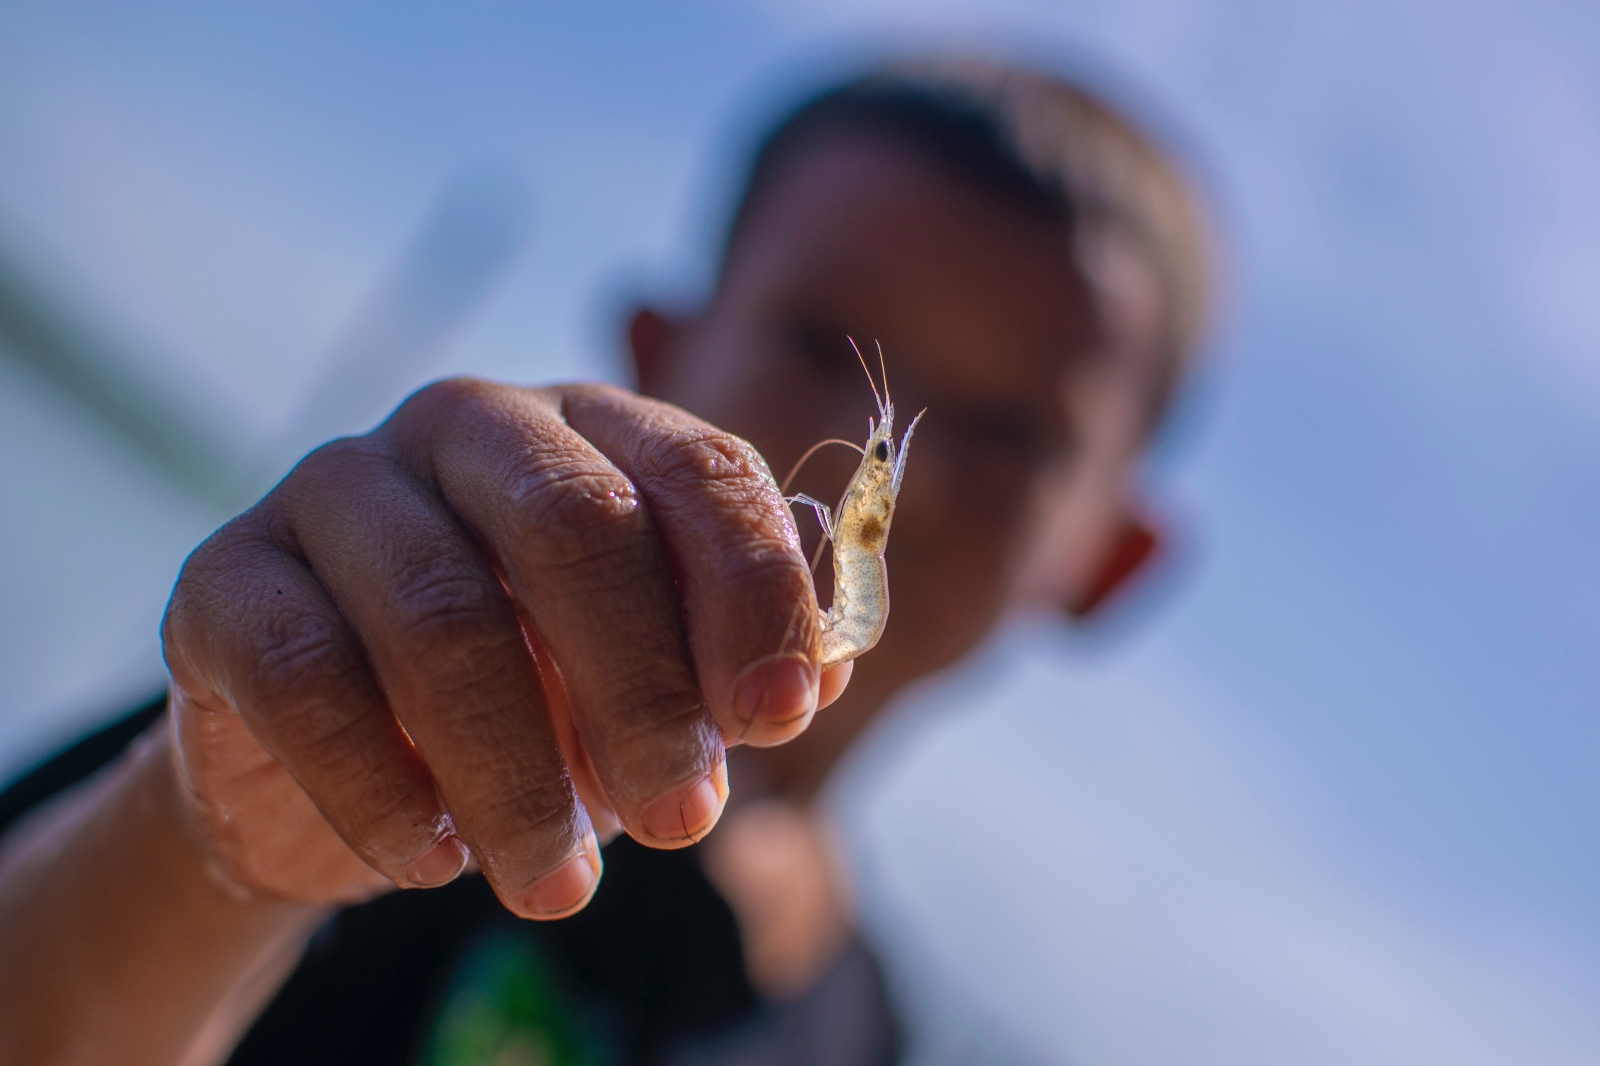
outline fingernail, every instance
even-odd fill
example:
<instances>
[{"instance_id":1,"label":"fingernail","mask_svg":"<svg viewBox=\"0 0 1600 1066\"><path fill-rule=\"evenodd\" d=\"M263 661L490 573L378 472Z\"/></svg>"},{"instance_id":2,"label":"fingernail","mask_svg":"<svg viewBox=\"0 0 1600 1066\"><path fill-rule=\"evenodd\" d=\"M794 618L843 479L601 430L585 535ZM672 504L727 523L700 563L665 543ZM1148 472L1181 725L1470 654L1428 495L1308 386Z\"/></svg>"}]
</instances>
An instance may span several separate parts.
<instances>
[{"instance_id":1,"label":"fingernail","mask_svg":"<svg viewBox=\"0 0 1600 1066\"><path fill-rule=\"evenodd\" d=\"M599 847L591 833L586 839L584 850L553 871L543 876L528 888L524 896L524 905L535 917L550 918L562 917L576 910L588 901L598 883L600 871Z\"/></svg>"},{"instance_id":2,"label":"fingernail","mask_svg":"<svg viewBox=\"0 0 1600 1066\"><path fill-rule=\"evenodd\" d=\"M454 880L464 870L470 855L464 843L455 835L447 835L422 856L406 868L404 875L409 885L424 888L437 887Z\"/></svg>"},{"instance_id":3,"label":"fingernail","mask_svg":"<svg viewBox=\"0 0 1600 1066\"><path fill-rule=\"evenodd\" d=\"M758 721L765 725L781 725L808 716L816 710L818 694L818 674L810 662L798 656L782 654L754 663L747 667L736 684L734 696L734 712L741 721L751 723Z\"/></svg>"},{"instance_id":4,"label":"fingernail","mask_svg":"<svg viewBox=\"0 0 1600 1066\"><path fill-rule=\"evenodd\" d=\"M643 829L659 843L687 844L699 840L714 826L723 808L727 794L725 761L713 773L671 791L648 804L642 814Z\"/></svg>"}]
</instances>

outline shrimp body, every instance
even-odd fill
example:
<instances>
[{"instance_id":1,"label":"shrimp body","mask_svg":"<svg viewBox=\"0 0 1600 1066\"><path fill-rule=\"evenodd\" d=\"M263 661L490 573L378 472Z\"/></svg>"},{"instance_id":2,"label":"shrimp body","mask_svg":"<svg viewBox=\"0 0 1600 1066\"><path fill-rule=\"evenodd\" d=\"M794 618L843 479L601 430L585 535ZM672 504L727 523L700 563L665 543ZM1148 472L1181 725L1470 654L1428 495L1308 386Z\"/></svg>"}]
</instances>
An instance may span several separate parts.
<instances>
[{"instance_id":1,"label":"shrimp body","mask_svg":"<svg viewBox=\"0 0 1600 1066\"><path fill-rule=\"evenodd\" d=\"M821 614L819 664L824 669L854 659L872 648L883 634L889 611L889 592L885 554L898 492L904 475L909 442L922 413L914 418L897 447L893 434L894 408L886 396L878 399L879 420L869 420L869 436L858 467L837 507L831 513L822 503L804 495L792 499L812 506L832 547L835 580L832 606Z\"/></svg>"}]
</instances>

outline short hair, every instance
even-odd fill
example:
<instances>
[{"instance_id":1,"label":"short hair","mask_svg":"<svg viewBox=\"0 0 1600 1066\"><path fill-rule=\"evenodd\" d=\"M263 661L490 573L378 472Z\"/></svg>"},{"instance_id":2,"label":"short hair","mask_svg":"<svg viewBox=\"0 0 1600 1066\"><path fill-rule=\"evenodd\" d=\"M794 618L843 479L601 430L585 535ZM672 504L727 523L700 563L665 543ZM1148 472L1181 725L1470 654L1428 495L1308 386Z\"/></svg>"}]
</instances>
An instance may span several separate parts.
<instances>
[{"instance_id":1,"label":"short hair","mask_svg":"<svg viewBox=\"0 0 1600 1066\"><path fill-rule=\"evenodd\" d=\"M960 59L913 61L886 66L820 92L789 112L760 140L726 236L724 261L774 180L799 157L832 135L861 134L900 144L989 195L1057 225L1080 253L1099 236L1113 235L1133 242L1160 281L1166 310L1162 336L1162 375L1149 409L1152 423L1164 410L1185 363L1203 338L1211 295L1209 241L1202 208L1175 163L1137 124L1090 91L1063 78L1017 65ZM1093 292L1094 270L1083 270Z\"/></svg>"},{"instance_id":2,"label":"short hair","mask_svg":"<svg viewBox=\"0 0 1600 1066\"><path fill-rule=\"evenodd\" d=\"M759 144L726 240L730 248L773 183L792 163L820 142L839 135L855 134L897 143L995 198L1060 224L1067 232L1071 229L1072 205L1066 189L1050 174L1034 167L1015 148L1003 113L972 93L958 91L955 85L883 71L849 81L812 97L782 119Z\"/></svg>"}]
</instances>

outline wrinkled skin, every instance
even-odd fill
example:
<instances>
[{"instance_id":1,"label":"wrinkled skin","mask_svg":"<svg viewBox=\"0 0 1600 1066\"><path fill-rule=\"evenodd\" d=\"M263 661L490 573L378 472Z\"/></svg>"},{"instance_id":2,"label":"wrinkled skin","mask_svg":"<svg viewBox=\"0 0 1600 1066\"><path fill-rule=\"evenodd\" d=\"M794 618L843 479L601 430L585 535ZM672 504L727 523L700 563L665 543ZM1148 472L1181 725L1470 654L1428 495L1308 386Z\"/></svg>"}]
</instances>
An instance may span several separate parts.
<instances>
[{"instance_id":1,"label":"wrinkled skin","mask_svg":"<svg viewBox=\"0 0 1600 1066\"><path fill-rule=\"evenodd\" d=\"M861 437L873 398L845 335L882 341L898 406L930 409L902 492L889 556L893 620L828 731L761 769L779 790L809 788L890 693L969 650L1001 612L1027 536L1040 475L1072 459L1067 404L1091 334L1087 297L1061 234L1018 209L986 199L904 150L843 136L804 155L767 191L731 252L721 287L704 313L680 319L642 311L630 334L643 388L677 407L596 385L537 390L459 381L426 388L374 433L315 451L268 497L201 547L184 568L165 625L181 782L220 876L238 887L299 900L352 901L387 887L442 884L475 858L508 908L529 918L568 914L589 899L601 869L597 837L620 828L652 846L682 846L709 831L728 795L723 745L737 740L766 747L796 737L845 681L843 669L823 681L816 664L816 601L797 530L762 457L783 469L819 437ZM808 468L798 485L828 498L855 462L844 450Z\"/></svg>"},{"instance_id":2,"label":"wrinkled skin","mask_svg":"<svg viewBox=\"0 0 1600 1066\"><path fill-rule=\"evenodd\" d=\"M0 1061L136 1064L219 1061L283 979L328 907L389 889L444 884L475 860L510 911L534 919L572 914L589 900L600 876L599 838L620 830L653 847L680 847L708 833L734 790L804 802L867 722L907 683L954 661L984 637L1021 584L1067 602L1087 583L1125 518L1149 392L1149 353L1102 344L1063 233L893 145L838 133L790 161L748 216L710 303L691 315L640 310L628 331L643 396L601 385L532 389L459 380L423 389L374 432L319 448L262 501L195 550L176 585L162 631L172 679L172 719L87 789L58 801L0 848ZM908 412L928 407L899 497L888 555L892 610L882 641L856 664L817 670L817 600L830 601L828 566L814 591L806 557L818 534L808 516L796 527L772 480L820 438L864 439L873 399L844 335L883 342L896 405ZM834 448L818 455L794 489L835 499L858 459Z\"/></svg>"},{"instance_id":3,"label":"wrinkled skin","mask_svg":"<svg viewBox=\"0 0 1600 1066\"><path fill-rule=\"evenodd\" d=\"M655 846L680 846L705 833L726 797L723 736L775 741L800 730L818 702L815 600L791 520L763 461L748 444L663 404L600 385L535 390L452 381L421 391L371 436L333 443L307 457L262 503L218 532L186 563L165 622L180 775L224 877L241 887L306 901L359 899L389 882L420 887L451 879L474 856L509 909L531 917L560 915L585 901L600 871L591 811Z\"/></svg>"}]
</instances>

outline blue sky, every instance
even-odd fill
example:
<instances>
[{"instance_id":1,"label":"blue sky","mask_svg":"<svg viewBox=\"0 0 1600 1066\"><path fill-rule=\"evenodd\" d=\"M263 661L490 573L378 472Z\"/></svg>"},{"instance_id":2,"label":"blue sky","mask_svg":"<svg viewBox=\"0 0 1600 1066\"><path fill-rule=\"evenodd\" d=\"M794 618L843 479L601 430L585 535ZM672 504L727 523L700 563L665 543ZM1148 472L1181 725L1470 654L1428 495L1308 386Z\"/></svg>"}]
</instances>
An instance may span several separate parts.
<instances>
[{"instance_id":1,"label":"blue sky","mask_svg":"<svg viewBox=\"0 0 1600 1066\"><path fill-rule=\"evenodd\" d=\"M635 292L691 295L703 281L735 149L782 94L877 51L919 41L986 40L1071 63L1157 118L1204 176L1226 236L1227 299L1207 369L1151 469L1152 489L1186 536L1175 566L1100 634L1048 645L1097 699L1197 740L1193 780L1173 785L1166 807L1212 811L1211 830L1261 809L1290 824L1224 853L1277 856L1282 837L1296 840L1294 885L1320 885L1381 926L1498 973L1600 995L1600 552L1600 62L1600 17L1578 3L1255 3L1209 0L1109 3L617 3L332 5L8 4L0 14L0 241L173 394L280 467L322 433L362 428L425 377L460 371L521 380L617 374L615 311ZM10 359L0 358L0 487L12 501L0 564L0 766L15 767L157 678L154 625L179 560L219 517L152 473ZM520 173L532 202L532 238L481 312L438 362L352 398L334 426L297 427L291 417L326 357L412 240L443 187L486 165ZM940 719L891 773L883 809L906 811L978 720L1025 734L1083 774L1091 712L1037 680L969 719ZM1141 1061L1100 1043L1093 1055L1053 1030L1036 1039L1087 1061ZM1063 812L1095 805L1079 787L1039 772ZM1132 772L1157 756L1134 744L1115 756ZM895 869L939 861L932 842ZM1244 797L1211 803L1225 782Z\"/></svg>"}]
</instances>

